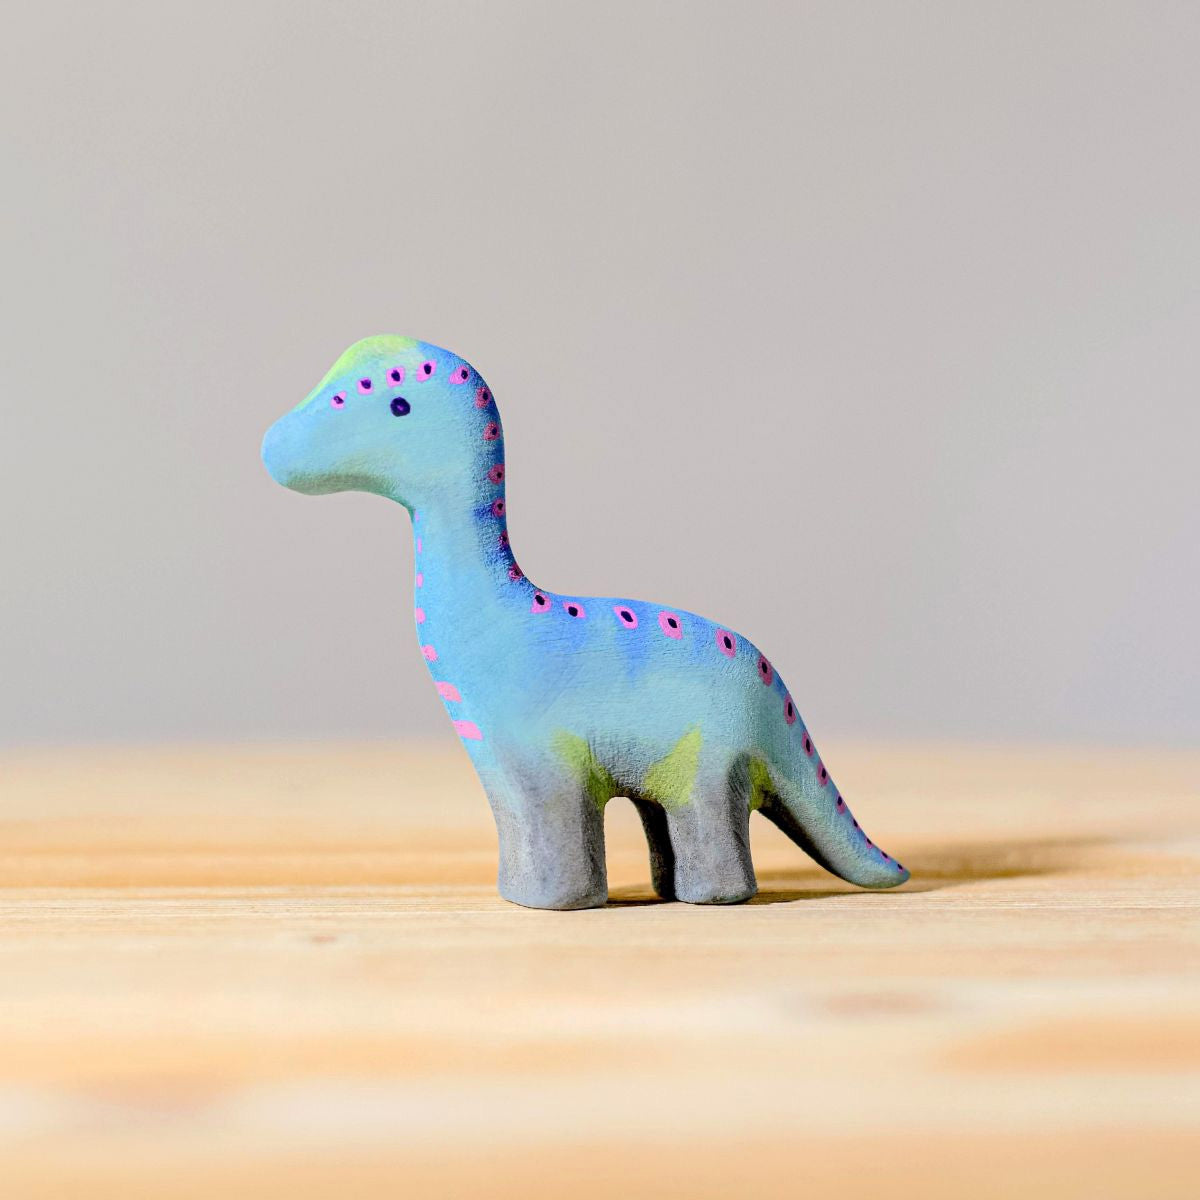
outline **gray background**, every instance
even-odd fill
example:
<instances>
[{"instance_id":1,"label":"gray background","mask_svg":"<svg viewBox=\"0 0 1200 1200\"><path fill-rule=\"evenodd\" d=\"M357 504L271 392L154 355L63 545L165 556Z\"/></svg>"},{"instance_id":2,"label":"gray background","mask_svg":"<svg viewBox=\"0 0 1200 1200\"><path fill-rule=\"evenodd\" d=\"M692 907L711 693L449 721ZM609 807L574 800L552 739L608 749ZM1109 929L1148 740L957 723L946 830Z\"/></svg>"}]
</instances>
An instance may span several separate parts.
<instances>
[{"instance_id":1,"label":"gray background","mask_svg":"<svg viewBox=\"0 0 1200 1200\"><path fill-rule=\"evenodd\" d=\"M411 621L411 544L404 512L370 496L303 499L272 484L257 460L262 430L311 388L346 344L370 332L408 333L461 351L489 377L505 413L514 547L532 577L559 590L627 594L699 610L752 636L776 659L814 730L845 734L1189 744L1200 732L1197 660L1200 208L1200 12L1194 4L767 5L155 3L9 6L1 84L5 127L0 736L7 742L420 735L453 741L416 650Z\"/></svg>"}]
</instances>

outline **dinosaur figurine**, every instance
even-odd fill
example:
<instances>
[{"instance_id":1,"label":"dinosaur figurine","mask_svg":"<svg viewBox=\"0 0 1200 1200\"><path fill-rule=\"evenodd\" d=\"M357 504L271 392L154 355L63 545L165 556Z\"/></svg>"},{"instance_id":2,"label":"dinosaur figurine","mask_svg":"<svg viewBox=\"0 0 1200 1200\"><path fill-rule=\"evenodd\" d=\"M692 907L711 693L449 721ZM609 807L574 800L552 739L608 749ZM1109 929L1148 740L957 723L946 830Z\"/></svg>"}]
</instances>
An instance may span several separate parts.
<instances>
[{"instance_id":1,"label":"dinosaur figurine","mask_svg":"<svg viewBox=\"0 0 1200 1200\"><path fill-rule=\"evenodd\" d=\"M782 680L769 660L745 637L692 613L628 599L557 594L532 584L514 559L506 521L504 441L494 396L476 369L450 351L396 335L362 339L343 354L310 395L268 429L261 451L274 480L305 495L357 490L385 496L409 509L415 537L415 621L422 655L490 800L499 837L499 891L504 898L532 908L592 908L608 901L602 813L610 797L628 796L638 809L649 844L653 885L660 896L695 903L735 903L758 890L749 848L748 817L757 809L829 871L864 888L888 888L906 881L908 872L867 838L834 785Z\"/></svg>"}]
</instances>

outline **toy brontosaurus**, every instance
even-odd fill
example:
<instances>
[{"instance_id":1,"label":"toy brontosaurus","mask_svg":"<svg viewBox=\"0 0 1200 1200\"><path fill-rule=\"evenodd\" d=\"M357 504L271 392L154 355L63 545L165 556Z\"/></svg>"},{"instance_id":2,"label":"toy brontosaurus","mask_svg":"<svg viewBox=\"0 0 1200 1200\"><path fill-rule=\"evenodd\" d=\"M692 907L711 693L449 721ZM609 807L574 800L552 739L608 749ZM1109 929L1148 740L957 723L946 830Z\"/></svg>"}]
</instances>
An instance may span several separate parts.
<instances>
[{"instance_id":1,"label":"toy brontosaurus","mask_svg":"<svg viewBox=\"0 0 1200 1200\"><path fill-rule=\"evenodd\" d=\"M757 892L748 836L749 814L758 809L828 870L864 888L887 888L906 881L908 872L867 838L835 787L776 669L748 640L697 615L635 600L559 595L530 583L513 557L506 522L504 453L499 413L487 384L464 359L431 345L394 335L363 339L347 350L309 396L268 430L261 451L269 473L282 485L310 495L356 489L388 497L410 510L415 536L415 618L422 655L490 800L499 836L501 895L524 906L561 909L601 906L608 900L602 814L609 798L626 795L639 810L650 847L653 886L660 896L696 903L732 903Z\"/></svg>"}]
</instances>

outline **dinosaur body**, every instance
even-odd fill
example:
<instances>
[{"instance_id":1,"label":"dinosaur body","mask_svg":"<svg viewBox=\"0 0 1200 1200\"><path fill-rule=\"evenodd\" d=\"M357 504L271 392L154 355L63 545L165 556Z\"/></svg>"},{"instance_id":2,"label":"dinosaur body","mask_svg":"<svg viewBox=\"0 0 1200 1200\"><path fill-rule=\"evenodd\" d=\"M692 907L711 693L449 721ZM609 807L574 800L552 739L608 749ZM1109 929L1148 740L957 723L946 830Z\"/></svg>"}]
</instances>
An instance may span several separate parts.
<instances>
[{"instance_id":1,"label":"dinosaur body","mask_svg":"<svg viewBox=\"0 0 1200 1200\"><path fill-rule=\"evenodd\" d=\"M909 874L866 837L833 784L778 672L749 640L696 614L624 598L561 595L533 585L515 561L507 529L503 432L493 396L473 367L446 350L405 338L376 336L350 347L306 400L267 431L263 459L276 481L310 494L353 489L384 495L404 505L411 513L415 543L414 615L419 644L433 680L490 800L500 841L499 891L511 901L534 907L575 908L603 905L607 898L603 838L603 807L614 795L632 798L642 818L650 846L653 882L660 895L695 902L737 902L756 891L747 822L755 809L769 817L829 870L863 887L891 887Z\"/></svg>"}]
</instances>

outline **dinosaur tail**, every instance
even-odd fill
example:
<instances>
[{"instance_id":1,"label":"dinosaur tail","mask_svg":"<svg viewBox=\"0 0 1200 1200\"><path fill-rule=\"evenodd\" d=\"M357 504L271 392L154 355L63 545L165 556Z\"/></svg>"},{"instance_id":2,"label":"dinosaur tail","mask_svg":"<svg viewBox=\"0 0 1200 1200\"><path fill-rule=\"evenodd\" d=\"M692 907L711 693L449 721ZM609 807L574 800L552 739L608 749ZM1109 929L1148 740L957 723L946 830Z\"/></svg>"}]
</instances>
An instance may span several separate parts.
<instances>
[{"instance_id":1,"label":"dinosaur tail","mask_svg":"<svg viewBox=\"0 0 1200 1200\"><path fill-rule=\"evenodd\" d=\"M818 863L834 874L861 887L876 889L891 888L906 881L911 874L899 862L873 843L854 817L817 754L810 737L806 731L801 738L803 752L786 772L768 768L769 782L763 787L761 811Z\"/></svg>"}]
</instances>

